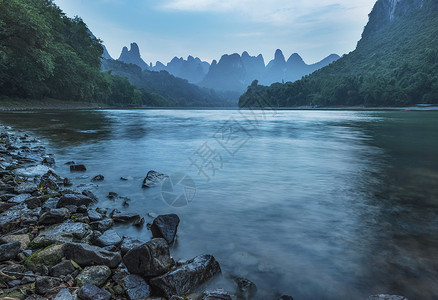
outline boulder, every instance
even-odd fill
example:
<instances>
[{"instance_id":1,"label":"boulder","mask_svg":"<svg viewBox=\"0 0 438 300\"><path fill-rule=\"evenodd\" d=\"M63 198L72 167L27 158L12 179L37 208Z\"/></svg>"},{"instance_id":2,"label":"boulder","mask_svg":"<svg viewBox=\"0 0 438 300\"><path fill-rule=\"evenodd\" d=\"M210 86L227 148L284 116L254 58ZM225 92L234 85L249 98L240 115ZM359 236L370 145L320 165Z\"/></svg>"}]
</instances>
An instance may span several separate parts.
<instances>
[{"instance_id":1,"label":"boulder","mask_svg":"<svg viewBox=\"0 0 438 300\"><path fill-rule=\"evenodd\" d=\"M114 223L115 222L111 219L107 218L104 219L99 221L97 221L90 223L90 226L94 229L92 230L97 230L101 232L107 231L109 229L113 227Z\"/></svg>"},{"instance_id":2,"label":"boulder","mask_svg":"<svg viewBox=\"0 0 438 300\"><path fill-rule=\"evenodd\" d=\"M53 171L49 170L47 173L42 176L40 182L38 186L39 189L44 192L47 193L57 192L59 189L58 182L61 182L62 180L59 176L54 173Z\"/></svg>"},{"instance_id":3,"label":"boulder","mask_svg":"<svg viewBox=\"0 0 438 300\"><path fill-rule=\"evenodd\" d=\"M184 296L189 294L202 284L221 272L220 266L213 256L209 255L201 255L203 256L198 256L190 260L184 264L165 274L151 279L150 281L150 285L163 293L165 297L169 298L173 295Z\"/></svg>"},{"instance_id":4,"label":"boulder","mask_svg":"<svg viewBox=\"0 0 438 300\"><path fill-rule=\"evenodd\" d=\"M86 171L86 169L85 165L81 164L71 164L70 167L70 171L78 172L82 171Z\"/></svg>"},{"instance_id":5,"label":"boulder","mask_svg":"<svg viewBox=\"0 0 438 300\"><path fill-rule=\"evenodd\" d=\"M15 242L12 242L0 245L0 262L3 261L14 259L17 256L21 249L21 244L17 241L13 241Z\"/></svg>"},{"instance_id":6,"label":"boulder","mask_svg":"<svg viewBox=\"0 0 438 300\"><path fill-rule=\"evenodd\" d=\"M200 300L232 300L231 296L224 290L222 289L216 289L218 290L210 291L205 291L201 296L199 299Z\"/></svg>"},{"instance_id":7,"label":"boulder","mask_svg":"<svg viewBox=\"0 0 438 300\"><path fill-rule=\"evenodd\" d=\"M8 210L12 207L16 205L17 205L17 203L1 202L0 200L0 213L2 213Z\"/></svg>"},{"instance_id":8,"label":"boulder","mask_svg":"<svg viewBox=\"0 0 438 300\"><path fill-rule=\"evenodd\" d=\"M144 188L148 188L159 184L169 177L169 176L152 170L148 172L143 182L142 187Z\"/></svg>"},{"instance_id":9,"label":"boulder","mask_svg":"<svg viewBox=\"0 0 438 300\"><path fill-rule=\"evenodd\" d=\"M39 277L37 277L35 281L35 290L37 294L43 295L45 294L54 288L59 286L62 282L62 280L58 278L43 276Z\"/></svg>"},{"instance_id":10,"label":"boulder","mask_svg":"<svg viewBox=\"0 0 438 300\"><path fill-rule=\"evenodd\" d=\"M48 226L45 230L41 231L37 237L31 243L32 247L37 248L41 248L59 242L63 243L70 242L79 242L83 240L87 235L91 233L90 225L82 223L76 223L71 221L67 221L60 224Z\"/></svg>"},{"instance_id":11,"label":"boulder","mask_svg":"<svg viewBox=\"0 0 438 300\"><path fill-rule=\"evenodd\" d=\"M150 288L149 286L142 277L138 276L139 275L130 274L118 281L118 284L121 285L126 292L128 299L133 300L147 299L149 297L150 293Z\"/></svg>"},{"instance_id":12,"label":"boulder","mask_svg":"<svg viewBox=\"0 0 438 300\"><path fill-rule=\"evenodd\" d=\"M180 222L179 217L175 214L169 214L167 215L160 215L154 219L151 228L152 233L154 238L163 238L167 241L169 245L173 244L177 231L178 226Z\"/></svg>"},{"instance_id":13,"label":"boulder","mask_svg":"<svg viewBox=\"0 0 438 300\"><path fill-rule=\"evenodd\" d=\"M103 217L100 213L95 210L90 210L92 209L88 210L88 217L91 222L98 221L102 220L103 218Z\"/></svg>"},{"instance_id":14,"label":"boulder","mask_svg":"<svg viewBox=\"0 0 438 300\"><path fill-rule=\"evenodd\" d=\"M257 292L257 288L255 284L251 281L245 278L243 278L239 277L234 279L237 285L236 296L238 300L250 300L254 298Z\"/></svg>"},{"instance_id":15,"label":"boulder","mask_svg":"<svg viewBox=\"0 0 438 300\"><path fill-rule=\"evenodd\" d=\"M21 250L27 248L30 242L30 239L28 234L21 234L17 235L8 235L1 238L0 239L0 244L4 244L14 242L16 241L20 243Z\"/></svg>"},{"instance_id":16,"label":"boulder","mask_svg":"<svg viewBox=\"0 0 438 300\"><path fill-rule=\"evenodd\" d=\"M78 295L80 299L87 300L107 300L111 299L111 293L103 289L98 288L97 286L90 284L84 284L78 291Z\"/></svg>"},{"instance_id":17,"label":"boulder","mask_svg":"<svg viewBox=\"0 0 438 300\"><path fill-rule=\"evenodd\" d=\"M82 286L86 284L91 284L96 286L101 287L105 284L110 277L111 276L111 272L110 268L104 265L100 265L102 266L90 266L85 268L76 278L76 283L78 286Z\"/></svg>"},{"instance_id":18,"label":"boulder","mask_svg":"<svg viewBox=\"0 0 438 300\"><path fill-rule=\"evenodd\" d=\"M112 213L111 216L115 223L127 223L134 222L132 223L139 222L141 219L140 215L134 213L122 212L121 212L116 211Z\"/></svg>"},{"instance_id":19,"label":"boulder","mask_svg":"<svg viewBox=\"0 0 438 300\"><path fill-rule=\"evenodd\" d=\"M104 265L112 268L116 268L120 263L122 259L118 252L111 252L103 249L99 247L86 244L82 243L67 243L65 250L65 256L67 259L71 259L77 263L82 266Z\"/></svg>"},{"instance_id":20,"label":"boulder","mask_svg":"<svg viewBox=\"0 0 438 300\"><path fill-rule=\"evenodd\" d=\"M88 206L94 202L95 201L91 198L83 195L77 194L67 194L62 196L57 204L57 208L61 208L70 205L80 206L83 205Z\"/></svg>"},{"instance_id":21,"label":"boulder","mask_svg":"<svg viewBox=\"0 0 438 300\"><path fill-rule=\"evenodd\" d=\"M25 262L25 267L30 270L36 272L40 270L42 266L46 266L46 267L50 268L60 263L64 255L64 245L53 245L37 252L28 257Z\"/></svg>"},{"instance_id":22,"label":"boulder","mask_svg":"<svg viewBox=\"0 0 438 300\"><path fill-rule=\"evenodd\" d=\"M35 209L41 207L42 203L41 198L37 197L33 197L26 199L24 202L26 205L28 209Z\"/></svg>"},{"instance_id":23,"label":"boulder","mask_svg":"<svg viewBox=\"0 0 438 300\"><path fill-rule=\"evenodd\" d=\"M116 246L122 243L122 239L119 235L115 230L107 230L109 231L105 231L99 238L97 238L94 244L101 247L114 246Z\"/></svg>"},{"instance_id":24,"label":"boulder","mask_svg":"<svg viewBox=\"0 0 438 300\"><path fill-rule=\"evenodd\" d=\"M20 194L13 197L8 200L9 204L10 203L18 204L23 202L29 198L33 197L31 196L33 195L27 193L25 194Z\"/></svg>"},{"instance_id":25,"label":"boulder","mask_svg":"<svg viewBox=\"0 0 438 300\"><path fill-rule=\"evenodd\" d=\"M69 290L65 288L64 288L59 291L54 299L55 300L73 300L73 298Z\"/></svg>"},{"instance_id":26,"label":"boulder","mask_svg":"<svg viewBox=\"0 0 438 300\"><path fill-rule=\"evenodd\" d=\"M394 295L381 294L377 295L373 295L368 297L368 300L409 300L406 297L402 296Z\"/></svg>"},{"instance_id":27,"label":"boulder","mask_svg":"<svg viewBox=\"0 0 438 300\"><path fill-rule=\"evenodd\" d=\"M41 225L51 225L61 223L66 220L70 218L70 211L66 208L60 208L56 209L51 209L42 214L39 219L38 223Z\"/></svg>"},{"instance_id":28,"label":"boulder","mask_svg":"<svg viewBox=\"0 0 438 300\"><path fill-rule=\"evenodd\" d=\"M42 164L47 166L51 167L55 165L55 159L52 157L47 156L49 157L44 157L44 160L43 158Z\"/></svg>"},{"instance_id":29,"label":"boulder","mask_svg":"<svg viewBox=\"0 0 438 300\"><path fill-rule=\"evenodd\" d=\"M14 188L15 192L21 194L26 193L31 194L38 191L38 188L36 184L31 182L25 182L18 185Z\"/></svg>"},{"instance_id":30,"label":"boulder","mask_svg":"<svg viewBox=\"0 0 438 300\"><path fill-rule=\"evenodd\" d=\"M31 210L27 208L26 204L21 203L0 214L0 231L3 233L8 233L19 228L23 226L36 224L39 216L39 209Z\"/></svg>"},{"instance_id":31,"label":"boulder","mask_svg":"<svg viewBox=\"0 0 438 300\"><path fill-rule=\"evenodd\" d=\"M294 298L290 296L286 295L283 295L278 298L276 299L279 300L294 300Z\"/></svg>"},{"instance_id":32,"label":"boulder","mask_svg":"<svg viewBox=\"0 0 438 300\"><path fill-rule=\"evenodd\" d=\"M71 274L76 270L71 261L67 260L62 260L61 262L55 265L49 270L49 274L54 277L66 276L67 275Z\"/></svg>"},{"instance_id":33,"label":"boulder","mask_svg":"<svg viewBox=\"0 0 438 300\"><path fill-rule=\"evenodd\" d=\"M125 237L121 245L121 251L122 255L124 255L130 250L136 247L140 246L145 243L145 242L131 238L132 237Z\"/></svg>"},{"instance_id":34,"label":"boulder","mask_svg":"<svg viewBox=\"0 0 438 300\"><path fill-rule=\"evenodd\" d=\"M129 250L123 258L123 262L131 274L136 274L145 277L152 277L161 275L167 272L174 263L172 258L170 256L168 244L164 239L152 239L152 240L142 245Z\"/></svg>"},{"instance_id":35,"label":"boulder","mask_svg":"<svg viewBox=\"0 0 438 300\"><path fill-rule=\"evenodd\" d=\"M93 182L102 181L104 180L104 176L100 174L95 176L94 176L91 181Z\"/></svg>"}]
</instances>

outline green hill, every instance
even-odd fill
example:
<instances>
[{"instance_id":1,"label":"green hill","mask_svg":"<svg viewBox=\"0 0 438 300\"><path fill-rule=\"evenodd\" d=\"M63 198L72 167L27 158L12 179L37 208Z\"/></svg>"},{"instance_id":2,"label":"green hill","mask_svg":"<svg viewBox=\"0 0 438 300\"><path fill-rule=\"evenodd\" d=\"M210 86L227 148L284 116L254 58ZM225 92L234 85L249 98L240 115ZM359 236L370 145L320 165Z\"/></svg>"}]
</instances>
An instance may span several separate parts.
<instances>
[{"instance_id":1,"label":"green hill","mask_svg":"<svg viewBox=\"0 0 438 300\"><path fill-rule=\"evenodd\" d=\"M353 106L357 105L372 106L401 106L422 103L438 103L438 3L434 0L403 0L399 1L383 0L378 0L369 16L369 21L355 50L328 66L309 75L294 83L275 84L268 87L259 85L254 81L245 94L240 97L239 106L263 106L268 105L278 107L311 106Z\"/></svg>"}]
</instances>

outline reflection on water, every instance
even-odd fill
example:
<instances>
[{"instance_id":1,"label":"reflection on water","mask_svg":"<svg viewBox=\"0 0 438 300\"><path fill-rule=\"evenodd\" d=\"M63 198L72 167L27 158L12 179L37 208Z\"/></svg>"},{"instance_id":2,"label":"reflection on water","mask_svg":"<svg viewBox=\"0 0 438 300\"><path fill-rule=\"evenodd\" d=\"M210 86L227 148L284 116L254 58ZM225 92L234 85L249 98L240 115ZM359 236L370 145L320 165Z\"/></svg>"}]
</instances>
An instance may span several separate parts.
<instances>
[{"instance_id":1,"label":"reflection on water","mask_svg":"<svg viewBox=\"0 0 438 300\"><path fill-rule=\"evenodd\" d=\"M436 156L438 145L438 114L434 112L281 111L264 119L259 111L259 126L246 122L237 111L141 110L107 111L90 111L18 113L0 113L0 121L15 127L34 131L45 140L58 159L56 171L95 191L101 198L100 206L134 211L144 214L177 213L181 218L177 242L171 253L176 259L189 258L202 253L211 253L217 257L225 274L244 276L257 283L260 299L272 299L280 293L293 295L297 299L364 299L371 294L381 293L402 294L411 299L434 299L438 293L437 277L438 231L438 160ZM195 200L184 208L171 208L162 201L159 188L141 189L141 181L150 168L169 174L179 172L186 173L196 181L197 188ZM228 155L212 137L231 116L252 136L234 156ZM222 156L224 164L208 182L188 160L206 142ZM63 163L70 160L87 164L87 178L70 173ZM123 208L121 202L113 202L105 197L110 190L131 198L129 208ZM150 237L150 232L129 227L117 228L121 232L146 240ZM98 173L106 176L98 188L90 183L90 178ZM127 177L129 181L120 181L120 176ZM216 285L230 284L227 280Z\"/></svg>"}]
</instances>

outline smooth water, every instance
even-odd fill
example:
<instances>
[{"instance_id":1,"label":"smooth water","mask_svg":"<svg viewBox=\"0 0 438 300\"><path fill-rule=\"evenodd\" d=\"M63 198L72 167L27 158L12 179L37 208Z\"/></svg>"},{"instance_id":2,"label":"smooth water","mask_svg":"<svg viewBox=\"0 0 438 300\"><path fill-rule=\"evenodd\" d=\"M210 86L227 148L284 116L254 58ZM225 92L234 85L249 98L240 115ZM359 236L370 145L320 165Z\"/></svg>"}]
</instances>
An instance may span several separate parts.
<instances>
[{"instance_id":1,"label":"smooth water","mask_svg":"<svg viewBox=\"0 0 438 300\"><path fill-rule=\"evenodd\" d=\"M30 130L44 141L57 159L56 172L71 179L82 188L90 188L102 199L98 206L138 212L145 215L148 223L154 220L146 214L177 213L181 219L176 246L170 250L175 259L188 259L200 254L213 254L221 264L224 276L243 276L257 283L259 299L272 299L281 294L290 294L296 299L366 299L368 295L380 293L401 294L411 299L438 299L438 113L403 111L271 111L203 110L103 110L99 111L73 111L0 113L0 122L18 129ZM187 205L178 208L169 206L163 199L161 186L143 190L140 185L148 170L155 170L168 174L182 173L192 178L196 186L195 199L190 198L194 191L176 185L175 194L188 192ZM147 229L138 230L129 226L116 228L122 233L146 240L152 236ZM84 174L71 173L64 163L71 160L86 164L88 171ZM131 199L130 206L125 209L120 201L113 202L105 197L110 190ZM90 177L102 173L106 180L96 186L90 183ZM232 288L230 279L212 283L213 287Z\"/></svg>"}]
</instances>

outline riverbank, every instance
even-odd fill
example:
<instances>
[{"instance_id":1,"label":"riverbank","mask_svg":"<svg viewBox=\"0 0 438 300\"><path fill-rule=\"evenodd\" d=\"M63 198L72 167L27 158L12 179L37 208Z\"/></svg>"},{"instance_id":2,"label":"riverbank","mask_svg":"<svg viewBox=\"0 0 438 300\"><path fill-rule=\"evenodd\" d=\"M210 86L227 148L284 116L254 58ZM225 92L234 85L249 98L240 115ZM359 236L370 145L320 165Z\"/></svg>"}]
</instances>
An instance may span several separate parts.
<instances>
[{"instance_id":1,"label":"riverbank","mask_svg":"<svg viewBox=\"0 0 438 300\"><path fill-rule=\"evenodd\" d=\"M36 110L66 110L89 109L95 109L106 108L106 106L101 104L82 102L75 102L59 100L57 99L47 98L39 100L33 99L26 99L6 98L2 97L4 98L0 98L0 111L13 111Z\"/></svg>"}]
</instances>

